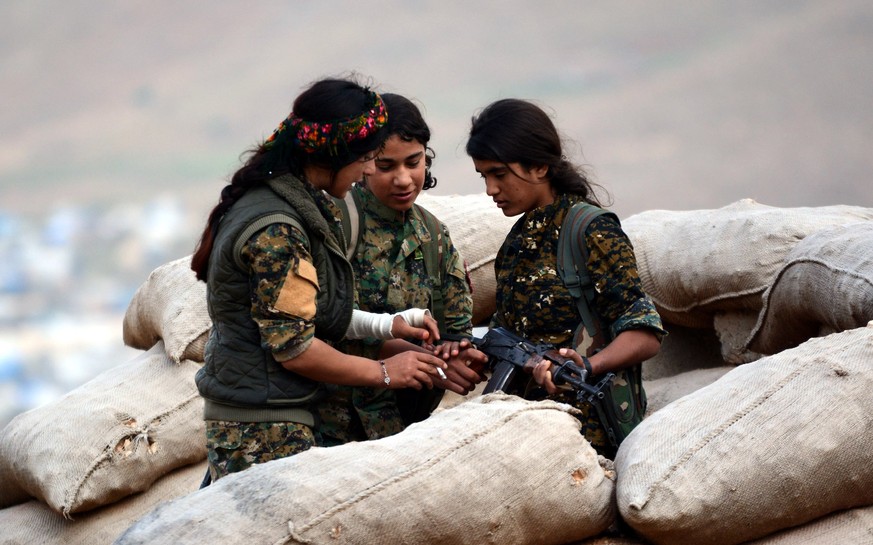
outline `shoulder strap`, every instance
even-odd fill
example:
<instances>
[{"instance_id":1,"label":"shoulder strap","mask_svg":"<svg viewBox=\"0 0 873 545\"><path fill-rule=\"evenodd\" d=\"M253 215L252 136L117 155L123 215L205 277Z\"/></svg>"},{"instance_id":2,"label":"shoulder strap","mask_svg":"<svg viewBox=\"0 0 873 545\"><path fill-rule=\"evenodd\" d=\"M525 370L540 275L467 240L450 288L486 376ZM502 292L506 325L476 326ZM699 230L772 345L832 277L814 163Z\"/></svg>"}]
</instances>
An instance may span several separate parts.
<instances>
[{"instance_id":1,"label":"shoulder strap","mask_svg":"<svg viewBox=\"0 0 873 545\"><path fill-rule=\"evenodd\" d=\"M596 292L587 270L588 252L587 246L584 242L585 233L591 221L597 216L609 214L617 218L613 213L586 202L581 202L573 206L568 212L564 220L559 236L557 262L558 271L565 285L575 299L580 316L590 336L595 336L597 329L593 309Z\"/></svg>"},{"instance_id":2,"label":"shoulder strap","mask_svg":"<svg viewBox=\"0 0 873 545\"><path fill-rule=\"evenodd\" d=\"M355 253L363 230L363 224L364 218L359 212L359 206L358 197L355 191L351 190L346 193L344 199L333 198L333 202L337 205L341 212L341 220L346 246L346 259L351 260Z\"/></svg>"},{"instance_id":3,"label":"shoulder strap","mask_svg":"<svg viewBox=\"0 0 873 545\"><path fill-rule=\"evenodd\" d=\"M257 218L244 228L237 237L234 242L233 251L234 260L240 268L244 268L241 258L241 251L243 246L254 233L274 223L282 223L289 224L297 228L306 238L307 234L306 231L302 226L299 220L293 216L288 214L279 212L280 213L273 213Z\"/></svg>"},{"instance_id":4,"label":"shoulder strap","mask_svg":"<svg viewBox=\"0 0 873 545\"><path fill-rule=\"evenodd\" d=\"M431 242L424 245L423 255L426 272L432 279L435 286L432 293L433 313L442 330L445 326L443 288L445 281L445 268L444 264L447 242L443 236L441 223L432 213L418 205L414 205L424 220L425 226L431 237Z\"/></svg>"}]
</instances>

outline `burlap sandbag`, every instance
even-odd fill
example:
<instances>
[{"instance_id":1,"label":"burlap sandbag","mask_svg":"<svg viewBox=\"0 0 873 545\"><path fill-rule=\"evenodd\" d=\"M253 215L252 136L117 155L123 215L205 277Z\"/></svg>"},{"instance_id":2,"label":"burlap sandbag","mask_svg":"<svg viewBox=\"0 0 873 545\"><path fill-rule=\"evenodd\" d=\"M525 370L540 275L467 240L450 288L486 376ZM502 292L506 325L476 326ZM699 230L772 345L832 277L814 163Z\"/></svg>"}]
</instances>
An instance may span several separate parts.
<instances>
[{"instance_id":1,"label":"burlap sandbag","mask_svg":"<svg viewBox=\"0 0 873 545\"><path fill-rule=\"evenodd\" d=\"M719 338L714 330L708 329L689 328L666 322L664 326L668 334L663 340L659 352L655 356L642 364L642 376L644 381L653 380L678 374L697 369L725 366L721 353Z\"/></svg>"},{"instance_id":2,"label":"burlap sandbag","mask_svg":"<svg viewBox=\"0 0 873 545\"><path fill-rule=\"evenodd\" d=\"M496 282L494 270L494 262L496 255L506 236L518 217L507 217L497 208L492 199L484 193L468 195L437 196L422 192L416 202L431 212L445 224L449 230L451 238L462 259L466 262L473 288L473 323L479 325L488 321L496 309Z\"/></svg>"},{"instance_id":3,"label":"burlap sandbag","mask_svg":"<svg viewBox=\"0 0 873 545\"><path fill-rule=\"evenodd\" d=\"M763 205L748 198L718 209L682 211L650 210L628 217L621 223L633 244L644 289L652 297L664 321L692 327L711 327L713 312L721 310L751 310L757 312L762 308L761 295L770 285L783 264L786 256L798 241L815 232L834 226L873 219L873 209L845 205L799 208L780 208Z\"/></svg>"},{"instance_id":4,"label":"burlap sandbag","mask_svg":"<svg viewBox=\"0 0 873 545\"><path fill-rule=\"evenodd\" d=\"M206 455L202 400L194 384L194 375L200 365L187 360L177 364L167 357L163 344L159 342L153 348L130 361L109 370L55 401L17 416L0 433L0 508L34 497L65 516L111 503L131 494L148 489L152 483L170 470L203 460Z\"/></svg>"},{"instance_id":5,"label":"burlap sandbag","mask_svg":"<svg viewBox=\"0 0 873 545\"><path fill-rule=\"evenodd\" d=\"M145 492L133 495L117 502L76 516L71 520L64 517L36 499L0 511L0 545L109 545L121 535L131 524L161 503L197 491L206 469L206 460L174 471L158 480Z\"/></svg>"},{"instance_id":6,"label":"burlap sandbag","mask_svg":"<svg viewBox=\"0 0 873 545\"><path fill-rule=\"evenodd\" d=\"M873 222L863 222L825 230L805 238L794 247L771 287L765 292L763 309L747 342L751 349L770 354L795 346L823 332L828 333L861 327L873 318Z\"/></svg>"},{"instance_id":7,"label":"burlap sandbag","mask_svg":"<svg viewBox=\"0 0 873 545\"><path fill-rule=\"evenodd\" d=\"M603 468L591 446L579 433L580 425L568 406L551 402L536 403L493 393L442 411L394 436L378 440L310 450L292 457L268 462L224 478L198 492L163 505L133 525L116 543L232 544L389 543L443 544L448 543L566 543L600 533L615 520L613 473Z\"/></svg>"},{"instance_id":8,"label":"burlap sandbag","mask_svg":"<svg viewBox=\"0 0 873 545\"><path fill-rule=\"evenodd\" d=\"M644 387L647 398L647 407L646 412L647 416L667 406L678 399L714 382L733 369L735 365L696 369L684 372L673 376L663 377L649 381L644 381Z\"/></svg>"},{"instance_id":9,"label":"burlap sandbag","mask_svg":"<svg viewBox=\"0 0 873 545\"><path fill-rule=\"evenodd\" d=\"M126 345L139 349L148 350L162 339L168 355L175 361L189 360L202 362L205 343L212 323L206 307L206 284L197 280L195 274L190 268L191 256L166 263L154 270L136 292L127 309L123 321L123 340Z\"/></svg>"},{"instance_id":10,"label":"burlap sandbag","mask_svg":"<svg viewBox=\"0 0 873 545\"><path fill-rule=\"evenodd\" d=\"M719 380L676 401L649 416L623 442L615 460L618 506L622 517L644 537L656 544L736 544L804 523L842 509L873 504L873 378L873 323L865 327L808 341L798 347L733 369Z\"/></svg>"},{"instance_id":11,"label":"burlap sandbag","mask_svg":"<svg viewBox=\"0 0 873 545\"><path fill-rule=\"evenodd\" d=\"M798 527L785 530L759 540L749 542L743 545L873 545L873 505L868 507L853 509L832 514Z\"/></svg>"}]
</instances>

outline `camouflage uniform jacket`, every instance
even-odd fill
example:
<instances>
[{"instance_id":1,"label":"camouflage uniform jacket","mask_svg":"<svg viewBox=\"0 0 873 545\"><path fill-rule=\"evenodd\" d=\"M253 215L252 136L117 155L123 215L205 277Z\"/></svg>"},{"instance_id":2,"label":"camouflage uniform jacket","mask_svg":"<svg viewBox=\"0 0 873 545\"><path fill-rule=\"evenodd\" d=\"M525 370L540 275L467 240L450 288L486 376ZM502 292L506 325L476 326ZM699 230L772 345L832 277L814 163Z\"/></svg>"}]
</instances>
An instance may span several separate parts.
<instances>
[{"instance_id":1,"label":"camouflage uniform jacket","mask_svg":"<svg viewBox=\"0 0 873 545\"><path fill-rule=\"evenodd\" d=\"M439 260L443 279L442 294L445 305L445 331L458 334L470 334L472 330L472 298L463 263L444 224L440 223L442 231L441 241L427 229L422 210L417 204L407 213L400 213L384 205L366 188L356 186L351 190L358 192L361 199L364 222L360 241L351 261L356 277L358 307L363 310L380 313L394 313L410 308L431 308L434 280L427 275L422 249L427 245L445 241L441 248Z\"/></svg>"},{"instance_id":2,"label":"camouflage uniform jacket","mask_svg":"<svg viewBox=\"0 0 873 545\"><path fill-rule=\"evenodd\" d=\"M573 335L581 320L573 297L565 286L557 269L558 240L562 224L569 209L582 198L572 195L560 195L554 203L526 212L513 226L496 257L495 268L497 284L496 311L492 325L503 326L536 343L550 343L560 347L572 347ZM666 333L652 301L643 291L631 242L618 224L607 216L598 216L588 227L585 240L589 250L588 271L597 294L593 311L609 329L611 339L626 330L645 328L662 338ZM583 432L596 448L606 445L605 435L592 411L591 415L583 417ZM554 398L575 405L587 414L588 406L579 406L574 397L558 393Z\"/></svg>"},{"instance_id":3,"label":"camouflage uniform jacket","mask_svg":"<svg viewBox=\"0 0 873 545\"><path fill-rule=\"evenodd\" d=\"M384 205L367 188L356 186L351 190L359 192L361 207L358 211L364 221L356 251L351 260L356 279L357 306L362 310L379 313L394 313L410 308L430 308L434 281L426 273L422 249L426 245L440 242L428 230L420 207L414 206L412 210L402 214ZM441 223L443 242L439 262L442 267L445 332L468 335L472 333L472 297L462 259L451 242L447 228ZM396 420L395 391L360 387L355 388L331 386L334 399L344 395L347 401L346 409L336 406L333 417L322 414L325 421L338 419L337 411L347 411L355 413L344 418L360 418L368 439L402 431L403 424ZM374 339L356 341L344 341L337 346L344 352L376 359L382 342Z\"/></svg>"},{"instance_id":4,"label":"camouflage uniform jacket","mask_svg":"<svg viewBox=\"0 0 873 545\"><path fill-rule=\"evenodd\" d=\"M319 190L291 176L269 181L270 186L251 189L234 204L222 220L210 262L207 301L213 324L206 350L205 365L197 375L197 385L206 402L206 419L250 422L297 421L288 409L311 403L319 384L284 369L279 362L289 359L304 351L315 336L326 341L341 338L350 320L354 297L354 281L351 268L344 256L340 230L333 205ZM287 222L289 217L298 225Z\"/></svg>"}]
</instances>

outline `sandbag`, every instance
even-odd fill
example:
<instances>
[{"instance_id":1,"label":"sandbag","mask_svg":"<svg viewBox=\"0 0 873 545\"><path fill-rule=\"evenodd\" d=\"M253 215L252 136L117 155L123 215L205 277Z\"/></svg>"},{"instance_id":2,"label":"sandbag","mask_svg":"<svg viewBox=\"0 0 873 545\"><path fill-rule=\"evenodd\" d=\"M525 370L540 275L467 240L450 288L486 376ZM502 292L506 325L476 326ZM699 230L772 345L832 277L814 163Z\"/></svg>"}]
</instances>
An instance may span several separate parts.
<instances>
[{"instance_id":1,"label":"sandbag","mask_svg":"<svg viewBox=\"0 0 873 545\"><path fill-rule=\"evenodd\" d=\"M795 348L735 368L714 383L685 396L647 417L621 444L616 459L618 508L624 520L645 538L657 544L735 544L808 522L839 510L873 504L873 378L873 322L865 327L810 340Z\"/></svg>"},{"instance_id":2,"label":"sandbag","mask_svg":"<svg viewBox=\"0 0 873 545\"><path fill-rule=\"evenodd\" d=\"M737 310L759 312L762 306L762 294L772 283L788 254L797 242L818 231L840 225L873 219L873 208L841 205L817 207L780 208L763 205L748 198L718 209L682 211L655 210L645 211L622 220L622 226L633 244L643 287L653 300L665 321L691 327L711 327L713 312Z\"/></svg>"},{"instance_id":3,"label":"sandbag","mask_svg":"<svg viewBox=\"0 0 873 545\"><path fill-rule=\"evenodd\" d=\"M644 381L657 379L675 375L696 369L709 368L724 366L726 362L722 359L720 341L715 331L711 329L690 328L670 323L664 323L664 327L668 334L662 341L659 352L653 357L642 364L642 376Z\"/></svg>"},{"instance_id":4,"label":"sandbag","mask_svg":"<svg viewBox=\"0 0 873 545\"><path fill-rule=\"evenodd\" d=\"M197 362L185 361L176 364L166 355L163 343L159 342L151 349L128 362L110 369L55 401L17 416L0 432L0 508L34 498L40 500L59 513L68 516L114 502L128 495L148 489L151 484L170 470L203 460L206 456L203 402L194 383L194 375L199 368Z\"/></svg>"},{"instance_id":5,"label":"sandbag","mask_svg":"<svg viewBox=\"0 0 873 545\"><path fill-rule=\"evenodd\" d=\"M162 502L194 492L198 489L207 465L205 461L180 468L159 479L145 492L127 497L115 503L75 516L72 520L62 516L43 503L35 500L0 510L0 545L109 545L115 540L134 522Z\"/></svg>"},{"instance_id":6,"label":"sandbag","mask_svg":"<svg viewBox=\"0 0 873 545\"><path fill-rule=\"evenodd\" d=\"M613 475L606 459L599 457L580 433L580 425L570 406L549 401L536 403L501 394L489 394L438 413L396 435L382 439L327 448L315 448L292 457L271 461L223 478L196 493L162 505L136 523L115 542L119 545L162 542L180 545L210 543L232 544L387 543L443 544L448 543L499 543L562 544L601 533L615 520Z\"/></svg>"},{"instance_id":7,"label":"sandbag","mask_svg":"<svg viewBox=\"0 0 873 545\"><path fill-rule=\"evenodd\" d=\"M484 193L468 195L436 196L423 192L415 201L432 213L447 226L453 243L467 266L473 289L473 325L487 324L496 309L496 281L494 266L496 255L506 236L519 217L506 217L489 196Z\"/></svg>"},{"instance_id":8,"label":"sandbag","mask_svg":"<svg viewBox=\"0 0 873 545\"><path fill-rule=\"evenodd\" d=\"M198 281L191 267L191 255L167 263L154 270L135 293L127 309L122 323L124 344L134 348L148 350L162 340L169 356L177 363L183 360L202 361L206 341L212 324L206 305L206 283Z\"/></svg>"},{"instance_id":9,"label":"sandbag","mask_svg":"<svg viewBox=\"0 0 873 545\"><path fill-rule=\"evenodd\" d=\"M746 342L752 350L772 354L797 345L824 332L828 333L861 327L873 318L873 222L863 222L827 229L809 236L797 244L790 253L772 285L763 295L764 303L759 318Z\"/></svg>"},{"instance_id":10,"label":"sandbag","mask_svg":"<svg viewBox=\"0 0 873 545\"><path fill-rule=\"evenodd\" d=\"M696 369L683 372L673 376L663 377L649 381L643 381L647 399L646 417L650 415L682 397L714 382L733 369L734 365Z\"/></svg>"},{"instance_id":11,"label":"sandbag","mask_svg":"<svg viewBox=\"0 0 873 545\"><path fill-rule=\"evenodd\" d=\"M763 354L750 350L746 343L758 319L759 311L735 311L719 311L714 313L712 317L713 327L719 340L722 359L727 363L737 365L747 363L759 359Z\"/></svg>"},{"instance_id":12,"label":"sandbag","mask_svg":"<svg viewBox=\"0 0 873 545\"><path fill-rule=\"evenodd\" d=\"M767 537L744 544L745 545L873 545L873 506L838 512L795 528L787 529Z\"/></svg>"}]
</instances>

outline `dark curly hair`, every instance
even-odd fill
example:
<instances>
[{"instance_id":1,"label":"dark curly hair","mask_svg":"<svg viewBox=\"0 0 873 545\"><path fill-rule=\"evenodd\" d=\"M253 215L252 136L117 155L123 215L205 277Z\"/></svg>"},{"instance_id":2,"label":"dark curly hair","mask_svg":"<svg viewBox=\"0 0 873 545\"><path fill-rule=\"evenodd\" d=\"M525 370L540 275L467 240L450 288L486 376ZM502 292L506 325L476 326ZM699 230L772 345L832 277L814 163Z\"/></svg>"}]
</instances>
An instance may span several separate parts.
<instances>
[{"instance_id":1,"label":"dark curly hair","mask_svg":"<svg viewBox=\"0 0 873 545\"><path fill-rule=\"evenodd\" d=\"M220 220L233 204L250 189L264 184L267 180L289 173L299 177L303 177L304 167L311 165L327 168L334 175L342 168L381 147L388 135L384 126L364 137L345 142L339 149L327 149L308 152L294 142L294 136L290 130L277 131L269 140L246 152L249 156L243 165L232 175L230 183L223 188L219 202L212 210L193 255L191 267L198 279L205 281L207 277L209 257ZM350 118L370 109L373 99L372 91L353 79L329 79L318 80L295 99L292 110L296 117L312 122L323 122Z\"/></svg>"},{"instance_id":2,"label":"dark curly hair","mask_svg":"<svg viewBox=\"0 0 873 545\"><path fill-rule=\"evenodd\" d=\"M436 186L438 180L431 174L431 167L436 154L428 145L431 136L431 132L418 107L409 99L401 95L393 93L385 93L381 95L388 111L388 121L386 125L386 131L389 137L395 135L407 142L417 141L425 147L425 178L423 186L424 190L430 189Z\"/></svg>"}]
</instances>

